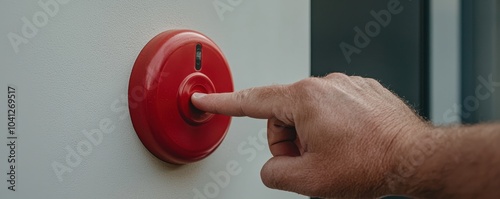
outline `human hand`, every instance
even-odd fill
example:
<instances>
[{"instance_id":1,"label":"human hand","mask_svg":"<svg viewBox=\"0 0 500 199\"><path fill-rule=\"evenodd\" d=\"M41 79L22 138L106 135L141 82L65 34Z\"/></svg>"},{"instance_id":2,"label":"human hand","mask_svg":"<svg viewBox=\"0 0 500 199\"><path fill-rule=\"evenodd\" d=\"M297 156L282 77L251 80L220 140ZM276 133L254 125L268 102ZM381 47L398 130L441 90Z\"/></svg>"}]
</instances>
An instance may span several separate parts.
<instances>
[{"instance_id":1,"label":"human hand","mask_svg":"<svg viewBox=\"0 0 500 199\"><path fill-rule=\"evenodd\" d=\"M268 142L273 157L262 167L261 176L264 184L271 188L286 190L309 196L328 197L375 197L390 193L386 183L386 173L392 170L397 164L396 155L406 143L410 136L430 127L400 99L373 79L345 75L340 73L334 73L322 78L308 78L289 85L280 85L252 88L232 93L210 94L195 94L192 98L193 104L198 108L208 112L236 116L246 116L268 120Z\"/></svg>"}]
</instances>

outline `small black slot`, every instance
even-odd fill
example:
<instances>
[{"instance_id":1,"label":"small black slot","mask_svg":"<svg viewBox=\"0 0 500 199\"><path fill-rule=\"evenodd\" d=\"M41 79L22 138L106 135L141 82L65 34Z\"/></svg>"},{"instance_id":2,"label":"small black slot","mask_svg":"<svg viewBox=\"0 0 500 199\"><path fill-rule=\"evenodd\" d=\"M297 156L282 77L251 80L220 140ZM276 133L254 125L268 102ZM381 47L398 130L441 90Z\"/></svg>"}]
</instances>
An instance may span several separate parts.
<instances>
[{"instance_id":1,"label":"small black slot","mask_svg":"<svg viewBox=\"0 0 500 199\"><path fill-rule=\"evenodd\" d=\"M196 47L196 55L195 53L196 59L195 68L197 71L201 70L202 65L201 67L202 51L202 46L201 44L197 44Z\"/></svg>"}]
</instances>

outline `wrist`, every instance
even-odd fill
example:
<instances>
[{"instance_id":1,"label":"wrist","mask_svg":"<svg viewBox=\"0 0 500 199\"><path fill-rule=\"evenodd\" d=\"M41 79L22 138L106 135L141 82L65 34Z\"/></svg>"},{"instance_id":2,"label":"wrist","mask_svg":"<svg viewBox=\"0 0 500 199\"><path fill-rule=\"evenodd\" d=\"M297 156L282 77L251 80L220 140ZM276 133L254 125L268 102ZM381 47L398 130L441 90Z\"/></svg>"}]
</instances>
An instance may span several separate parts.
<instances>
[{"instance_id":1,"label":"wrist","mask_svg":"<svg viewBox=\"0 0 500 199\"><path fill-rule=\"evenodd\" d=\"M427 181L425 176L421 176L421 171L432 155L440 148L442 137L444 134L440 128L432 126L431 124L419 121L414 124L401 127L397 133L392 144L392 148L390 157L386 158L387 165L387 171L385 175L386 194L411 195L416 196L415 193L422 191L420 187L414 186L421 181Z\"/></svg>"}]
</instances>

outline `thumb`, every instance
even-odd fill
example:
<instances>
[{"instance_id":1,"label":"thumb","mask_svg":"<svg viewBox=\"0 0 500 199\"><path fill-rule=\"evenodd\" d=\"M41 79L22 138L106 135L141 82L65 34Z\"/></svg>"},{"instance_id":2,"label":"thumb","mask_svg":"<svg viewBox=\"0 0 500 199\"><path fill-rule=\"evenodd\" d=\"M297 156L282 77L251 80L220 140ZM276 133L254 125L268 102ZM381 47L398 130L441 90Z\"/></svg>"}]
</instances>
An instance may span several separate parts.
<instances>
[{"instance_id":1,"label":"thumb","mask_svg":"<svg viewBox=\"0 0 500 199\"><path fill-rule=\"evenodd\" d=\"M316 185L318 182L317 173L313 173L318 170L313 168L313 163L308 159L312 158L307 153L302 156L293 157L289 156L277 156L273 157L266 162L261 171L261 179L266 186L273 189L277 189L294 192L305 195L315 194L314 190L318 189Z\"/></svg>"}]
</instances>

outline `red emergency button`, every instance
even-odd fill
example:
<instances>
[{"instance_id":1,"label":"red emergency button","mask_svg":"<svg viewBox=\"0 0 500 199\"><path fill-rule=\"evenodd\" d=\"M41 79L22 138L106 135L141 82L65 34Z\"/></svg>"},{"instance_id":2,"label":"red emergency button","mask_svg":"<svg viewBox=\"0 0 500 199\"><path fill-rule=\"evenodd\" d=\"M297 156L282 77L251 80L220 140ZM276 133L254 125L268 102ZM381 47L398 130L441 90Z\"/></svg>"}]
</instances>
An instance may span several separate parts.
<instances>
[{"instance_id":1,"label":"red emergency button","mask_svg":"<svg viewBox=\"0 0 500 199\"><path fill-rule=\"evenodd\" d=\"M220 144L224 138L229 126L231 118L223 115L215 115L198 110L190 103L191 95L196 92L207 93L233 92L233 86L231 74L228 64L221 51L214 42L200 33L189 30L171 30L159 34L146 44L140 53L134 65L130 79L128 92L129 110L134 128L139 138L148 150L160 159L173 164L184 164L200 160L211 154Z\"/></svg>"}]
</instances>

